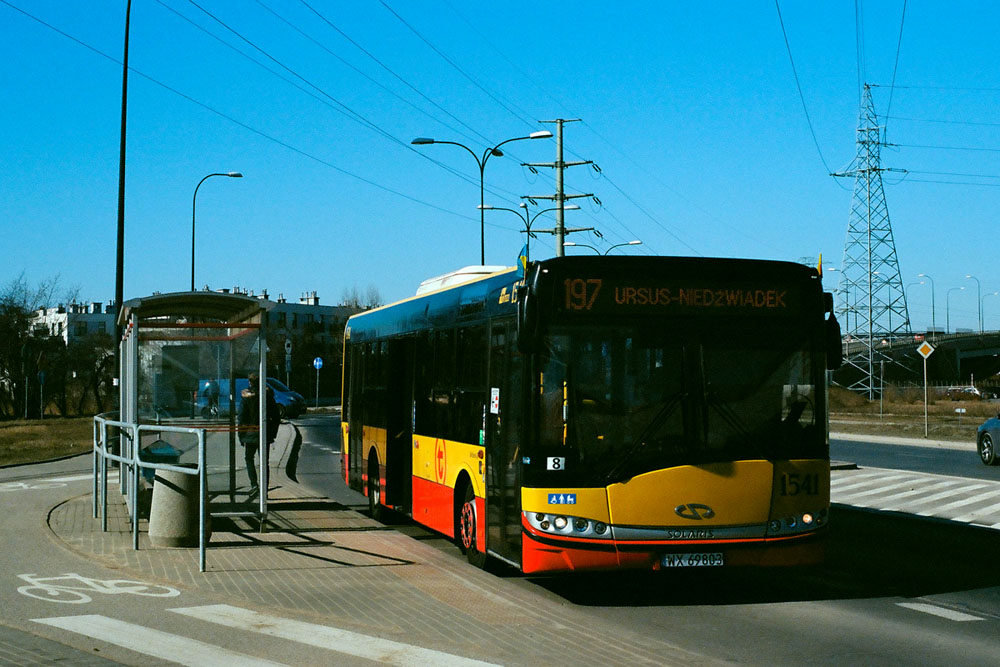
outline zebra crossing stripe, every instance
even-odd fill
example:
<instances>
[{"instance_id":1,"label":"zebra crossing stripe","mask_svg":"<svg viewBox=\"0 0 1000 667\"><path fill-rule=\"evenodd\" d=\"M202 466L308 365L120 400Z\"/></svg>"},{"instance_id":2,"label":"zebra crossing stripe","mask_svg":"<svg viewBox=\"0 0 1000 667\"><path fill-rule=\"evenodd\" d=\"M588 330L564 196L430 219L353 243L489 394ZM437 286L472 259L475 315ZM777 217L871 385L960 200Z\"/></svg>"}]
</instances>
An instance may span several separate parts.
<instances>
[{"instance_id":1,"label":"zebra crossing stripe","mask_svg":"<svg viewBox=\"0 0 1000 667\"><path fill-rule=\"evenodd\" d=\"M96 639L146 655L192 667L230 667L234 665L268 667L281 667L282 664L231 651L200 641L99 615L80 615L73 616L33 619L34 622L48 625Z\"/></svg>"},{"instance_id":2,"label":"zebra crossing stripe","mask_svg":"<svg viewBox=\"0 0 1000 667\"><path fill-rule=\"evenodd\" d=\"M460 667L491 664L433 650L340 629L268 615L228 605L221 604L182 608L174 608L169 611L212 623L293 641L387 664L409 667Z\"/></svg>"},{"instance_id":3,"label":"zebra crossing stripe","mask_svg":"<svg viewBox=\"0 0 1000 667\"><path fill-rule=\"evenodd\" d=\"M897 603L898 606L925 613L958 622L983 621L983 618L945 608L935 606L930 604L922 603Z\"/></svg>"}]
</instances>

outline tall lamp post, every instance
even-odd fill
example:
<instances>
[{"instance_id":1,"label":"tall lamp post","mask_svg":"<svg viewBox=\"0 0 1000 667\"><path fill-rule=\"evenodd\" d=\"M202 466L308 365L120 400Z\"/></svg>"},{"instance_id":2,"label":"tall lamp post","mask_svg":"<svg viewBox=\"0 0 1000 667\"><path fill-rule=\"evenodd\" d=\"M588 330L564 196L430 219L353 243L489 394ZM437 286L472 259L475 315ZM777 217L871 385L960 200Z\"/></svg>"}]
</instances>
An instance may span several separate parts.
<instances>
[{"instance_id":1,"label":"tall lamp post","mask_svg":"<svg viewBox=\"0 0 1000 667\"><path fill-rule=\"evenodd\" d=\"M963 287L957 287L949 288L946 293L946 333L951 333L950 324L950 293L954 291L960 291L965 289L964 285Z\"/></svg>"},{"instance_id":2,"label":"tall lamp post","mask_svg":"<svg viewBox=\"0 0 1000 667\"><path fill-rule=\"evenodd\" d=\"M974 276L970 275L966 275L965 278L975 280L977 284L977 301L979 304L978 320L979 326L979 334L983 333L982 303L981 298L982 300L981 285L979 279Z\"/></svg>"},{"instance_id":3,"label":"tall lamp post","mask_svg":"<svg viewBox=\"0 0 1000 667\"><path fill-rule=\"evenodd\" d=\"M195 291L195 231L196 199L198 190L207 179L216 176L224 176L232 178L243 178L243 173L233 171L224 173L213 173L208 175L201 179L195 189L192 201L192 226L191 259L191 292Z\"/></svg>"},{"instance_id":4,"label":"tall lamp post","mask_svg":"<svg viewBox=\"0 0 1000 667\"><path fill-rule=\"evenodd\" d=\"M481 234L481 264L485 266L485 253L484 178L485 166L490 156L503 157L503 152L499 150L501 146L511 142L530 139L537 139L550 138L554 135L549 131L538 131L525 136L512 138L501 142L492 147L485 150L481 158L469 147L458 142L436 140L432 138L419 137L412 140L410 144L417 145L446 144L458 146L469 152L476 161L480 172L480 194Z\"/></svg>"},{"instance_id":5,"label":"tall lamp post","mask_svg":"<svg viewBox=\"0 0 1000 667\"><path fill-rule=\"evenodd\" d=\"M935 287L933 279L928 274L922 273L917 275L919 277L926 278L930 281L931 285L932 297L932 331L933 333L932 338L936 337L936 324L935 315L936 311L935 304Z\"/></svg>"},{"instance_id":6,"label":"tall lamp post","mask_svg":"<svg viewBox=\"0 0 1000 667\"><path fill-rule=\"evenodd\" d=\"M520 210L502 207L496 207L489 205L480 205L480 211L491 210L500 210L512 212L524 221L525 225L524 233L527 233L526 244L526 259L530 261L530 239L533 235L531 230L531 226L538 217L544 213L558 210L558 206L541 210L530 216L527 203L522 202L518 204ZM579 205L569 205L562 207L566 210L579 210Z\"/></svg>"}]
</instances>

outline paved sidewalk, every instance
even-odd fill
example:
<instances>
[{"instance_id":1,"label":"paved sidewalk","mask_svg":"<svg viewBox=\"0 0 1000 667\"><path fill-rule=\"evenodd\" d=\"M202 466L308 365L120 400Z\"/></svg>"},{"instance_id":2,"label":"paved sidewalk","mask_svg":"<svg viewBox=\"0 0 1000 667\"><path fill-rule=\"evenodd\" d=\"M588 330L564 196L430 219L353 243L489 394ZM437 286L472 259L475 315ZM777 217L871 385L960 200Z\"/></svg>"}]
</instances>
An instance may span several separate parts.
<instances>
[{"instance_id":1,"label":"paved sidewalk","mask_svg":"<svg viewBox=\"0 0 1000 667\"><path fill-rule=\"evenodd\" d=\"M251 519L216 519L207 553L207 572L199 573L197 549L155 548L148 541L146 521L140 521L140 549L132 551L128 519L117 485L109 487L109 531L101 532L101 520L93 518L90 494L68 499L52 509L47 524L56 538L73 551L108 565L133 572L136 578L217 596L221 602L462 656L510 665L704 664L710 661L665 642L633 633L629 628L594 626L581 610L567 608L560 600L531 593L372 520L352 508L311 494L290 480L282 470L292 444L286 427L272 449L269 517L262 533Z\"/></svg>"},{"instance_id":2,"label":"paved sidewalk","mask_svg":"<svg viewBox=\"0 0 1000 667\"><path fill-rule=\"evenodd\" d=\"M871 435L841 432L830 432L829 436L831 440L839 440L869 442L874 442L885 444L969 451L974 452L976 446L975 442L905 437L877 435Z\"/></svg>"}]
</instances>

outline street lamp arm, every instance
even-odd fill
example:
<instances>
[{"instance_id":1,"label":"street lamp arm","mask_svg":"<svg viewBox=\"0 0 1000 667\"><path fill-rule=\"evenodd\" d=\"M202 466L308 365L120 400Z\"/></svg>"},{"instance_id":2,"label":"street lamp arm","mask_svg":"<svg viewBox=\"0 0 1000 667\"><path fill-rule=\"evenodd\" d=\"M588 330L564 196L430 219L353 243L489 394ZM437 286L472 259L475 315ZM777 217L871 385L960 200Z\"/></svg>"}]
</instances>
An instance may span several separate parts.
<instances>
[{"instance_id":1,"label":"street lamp arm","mask_svg":"<svg viewBox=\"0 0 1000 667\"><path fill-rule=\"evenodd\" d=\"M195 189L192 199L192 214L191 269L191 292L195 291L195 232L196 200L198 191L201 185L208 179L215 176L222 176L234 178L243 178L242 172L231 171L222 173L212 173L207 175L200 180Z\"/></svg>"}]
</instances>

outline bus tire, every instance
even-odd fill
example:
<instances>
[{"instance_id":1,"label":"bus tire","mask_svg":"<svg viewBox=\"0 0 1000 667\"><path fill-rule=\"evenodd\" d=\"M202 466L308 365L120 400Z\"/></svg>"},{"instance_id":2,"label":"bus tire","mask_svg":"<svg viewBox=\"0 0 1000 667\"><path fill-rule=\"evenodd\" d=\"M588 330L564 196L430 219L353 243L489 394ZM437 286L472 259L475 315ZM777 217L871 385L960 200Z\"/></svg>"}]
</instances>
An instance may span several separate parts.
<instances>
[{"instance_id":1,"label":"bus tire","mask_svg":"<svg viewBox=\"0 0 1000 667\"><path fill-rule=\"evenodd\" d=\"M481 519L478 514L474 491L471 484L465 484L463 502L459 509L459 516L456 539L459 547L466 556L469 563L478 568L484 568L487 559L484 547L478 543L478 530Z\"/></svg>"},{"instance_id":2,"label":"bus tire","mask_svg":"<svg viewBox=\"0 0 1000 667\"><path fill-rule=\"evenodd\" d=\"M382 522L384 518L384 514L383 507L381 503L381 491L379 473L379 469L377 457L373 455L369 458L367 484L367 492L370 517L377 521Z\"/></svg>"}]
</instances>

